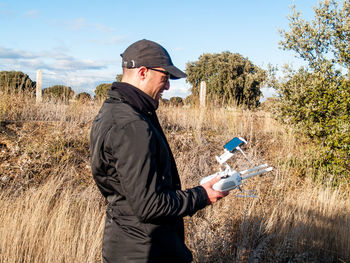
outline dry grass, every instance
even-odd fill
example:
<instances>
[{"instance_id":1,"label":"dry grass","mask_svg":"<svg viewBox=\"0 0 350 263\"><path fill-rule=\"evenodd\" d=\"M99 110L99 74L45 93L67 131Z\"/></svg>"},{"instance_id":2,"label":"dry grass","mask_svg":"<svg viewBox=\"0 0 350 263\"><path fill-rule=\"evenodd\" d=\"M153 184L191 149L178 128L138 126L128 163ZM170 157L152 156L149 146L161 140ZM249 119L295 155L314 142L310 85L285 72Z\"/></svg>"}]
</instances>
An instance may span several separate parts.
<instances>
[{"instance_id":1,"label":"dry grass","mask_svg":"<svg viewBox=\"0 0 350 263\"><path fill-rule=\"evenodd\" d=\"M341 260L349 261L350 240L349 235L350 212L348 199L343 198L341 194L328 188L318 187L313 188L311 183L300 184L300 188L277 189L276 181L270 189L260 190L260 199L248 199L238 198L232 194L218 205L206 210L198 216L191 219L188 224L189 229L187 242L195 253L197 262L337 262Z\"/></svg>"},{"instance_id":2,"label":"dry grass","mask_svg":"<svg viewBox=\"0 0 350 263\"><path fill-rule=\"evenodd\" d=\"M0 194L0 200L1 212L0 216L1 226L0 231L1 235L0 244L1 251L0 256L0 262L97 262L100 257L101 243L98 237L102 236L104 215L103 207L100 202L100 198L96 190L93 186L83 187L74 184L71 179L65 178L64 174L69 174L69 171L63 171L45 183L35 188L31 188L18 196L13 196L8 192Z\"/></svg>"},{"instance_id":3,"label":"dry grass","mask_svg":"<svg viewBox=\"0 0 350 263\"><path fill-rule=\"evenodd\" d=\"M191 218L186 218L186 242L193 252L196 262L350 262L350 209L349 186L345 184L336 188L325 185L319 185L310 180L315 172L309 161L311 145L308 141L295 135L292 131L282 127L262 111L255 112L236 109L211 109L201 113L198 109L169 107L160 107L159 116L175 155L184 188L197 185L201 177L215 172L218 168L214 156L221 153L223 143L237 135L245 137L249 143L246 148L247 155L255 164L267 162L276 168L269 175L253 179L245 189L255 189L259 194L259 198L240 198L235 191L218 203L199 212ZM89 164L89 132L92 120L101 105L95 104L36 104L26 96L15 96L0 94L0 246L0 262L101 262L101 241L104 222L104 202L91 178ZM244 164L244 158L238 156L231 164L239 170Z\"/></svg>"}]
</instances>

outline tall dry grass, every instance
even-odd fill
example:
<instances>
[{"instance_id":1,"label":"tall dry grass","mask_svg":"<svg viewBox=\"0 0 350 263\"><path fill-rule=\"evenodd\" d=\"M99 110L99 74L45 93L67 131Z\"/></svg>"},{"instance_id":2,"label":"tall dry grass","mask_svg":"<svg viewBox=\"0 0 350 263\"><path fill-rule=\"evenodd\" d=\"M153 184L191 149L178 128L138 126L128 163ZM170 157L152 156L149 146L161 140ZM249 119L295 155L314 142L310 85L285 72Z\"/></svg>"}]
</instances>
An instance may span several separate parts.
<instances>
[{"instance_id":1,"label":"tall dry grass","mask_svg":"<svg viewBox=\"0 0 350 263\"><path fill-rule=\"evenodd\" d=\"M350 205L348 184L341 185L336 188L315 183L311 179L315 171L308 160L312 145L305 139L295 135L293 131L279 125L267 113L260 111L255 112L236 109L210 109L204 112L193 108L160 107L159 116L176 158L184 188L195 186L203 176L216 172L218 168L214 156L221 153L223 143L235 136L243 136L249 141L245 151L254 164L266 162L274 166L274 171L268 175L252 179L244 189L255 189L260 198L237 197L237 191L232 191L230 195L216 204L201 211L190 218L186 218L186 242L193 252L196 262L346 262L350 260ZM101 262L101 241L104 222L104 201L95 186L90 174L89 161L89 132L92 120L99 108L99 104L81 104L73 103L66 105L45 103L36 105L32 98L7 95L0 98L0 262ZM230 164L240 170L248 163L238 154Z\"/></svg>"},{"instance_id":2,"label":"tall dry grass","mask_svg":"<svg viewBox=\"0 0 350 263\"><path fill-rule=\"evenodd\" d=\"M259 193L259 199L237 197L237 190L213 206L199 212L193 217L187 219L187 243L194 253L196 262L348 262L350 258L350 214L349 185L345 182L336 188L311 181L315 172L308 159L313 146L308 140L297 135L291 130L278 124L265 112L244 111L237 109L224 109L210 110L205 113L201 125L199 121L201 112L197 109L170 108L160 109L164 127L170 127L168 134L172 148L176 151L177 162L179 170L186 187L194 186L203 176L214 173L218 168L213 157L221 153L223 144L231 138L238 135L245 137L249 143L246 148L247 155L256 164L267 162L274 166L274 171L268 175L252 179L245 188L254 189ZM247 163L242 156L237 155L231 165L239 169Z\"/></svg>"},{"instance_id":3,"label":"tall dry grass","mask_svg":"<svg viewBox=\"0 0 350 263\"><path fill-rule=\"evenodd\" d=\"M64 174L69 174L69 171L63 171L39 186L30 188L25 191L21 195L13 196L10 191L3 191L0 195L0 203L1 211L0 218L1 226L0 231L1 235L0 244L0 262L98 262L100 257L101 244L100 239L103 230L104 210L101 204L99 195L93 186L84 187L78 186L72 182L73 181Z\"/></svg>"}]
</instances>

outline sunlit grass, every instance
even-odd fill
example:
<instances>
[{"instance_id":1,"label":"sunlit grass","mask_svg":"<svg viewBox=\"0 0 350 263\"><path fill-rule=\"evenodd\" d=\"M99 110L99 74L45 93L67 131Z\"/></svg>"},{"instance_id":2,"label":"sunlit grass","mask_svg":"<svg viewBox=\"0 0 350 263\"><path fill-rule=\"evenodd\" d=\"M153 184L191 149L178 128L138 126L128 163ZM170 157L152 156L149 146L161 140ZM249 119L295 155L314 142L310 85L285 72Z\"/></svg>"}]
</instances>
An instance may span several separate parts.
<instances>
[{"instance_id":1,"label":"sunlit grass","mask_svg":"<svg viewBox=\"0 0 350 263\"><path fill-rule=\"evenodd\" d=\"M228 197L186 219L186 242L193 252L195 262L345 262L350 260L350 217L349 186L345 184L334 187L318 184L312 181L314 170L308 159L308 151L312 150L312 146L307 140L296 135L287 127L282 127L264 111L250 111L238 109L209 109L201 113L200 109L162 106L159 110L159 117L174 154L184 189L198 184L200 179L219 170L214 156L221 154L223 144L234 136L241 136L249 140L245 151L254 164L268 163L274 167L273 172L261 177L252 179L244 188L257 190L259 198L247 198L237 197L238 190L232 191ZM26 96L7 96L0 96L0 262L101 262L101 246L105 203L92 179L89 164L89 132L93 118L98 112L100 104L96 103L85 104L71 103L67 105L47 103L36 104L33 98ZM246 163L242 156L237 155L230 164L240 170Z\"/></svg>"}]
</instances>

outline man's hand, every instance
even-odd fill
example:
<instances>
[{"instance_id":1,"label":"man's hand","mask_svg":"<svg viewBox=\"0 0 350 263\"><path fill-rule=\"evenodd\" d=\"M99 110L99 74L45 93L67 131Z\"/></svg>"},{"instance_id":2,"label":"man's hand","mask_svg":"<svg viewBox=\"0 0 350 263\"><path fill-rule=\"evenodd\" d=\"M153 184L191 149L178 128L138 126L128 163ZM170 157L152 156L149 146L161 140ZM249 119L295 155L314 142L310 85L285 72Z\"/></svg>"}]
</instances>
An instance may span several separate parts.
<instances>
[{"instance_id":1,"label":"man's hand","mask_svg":"<svg viewBox=\"0 0 350 263\"><path fill-rule=\"evenodd\" d=\"M213 185L221 179L219 175L211 180L201 185L206 191L209 198L209 204L212 204L216 202L220 199L228 195L230 193L227 191L223 192L217 191L212 188Z\"/></svg>"}]
</instances>

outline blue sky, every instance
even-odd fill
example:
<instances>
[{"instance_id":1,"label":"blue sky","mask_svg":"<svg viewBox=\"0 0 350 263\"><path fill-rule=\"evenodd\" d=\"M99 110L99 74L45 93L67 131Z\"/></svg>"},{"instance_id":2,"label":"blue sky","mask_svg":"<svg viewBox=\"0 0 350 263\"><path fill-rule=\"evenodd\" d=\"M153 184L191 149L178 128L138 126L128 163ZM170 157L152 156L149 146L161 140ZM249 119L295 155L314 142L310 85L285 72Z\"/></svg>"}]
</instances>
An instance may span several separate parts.
<instances>
[{"instance_id":1,"label":"blue sky","mask_svg":"<svg viewBox=\"0 0 350 263\"><path fill-rule=\"evenodd\" d=\"M117 0L83 1L79 0L41 1L0 0L0 70L12 70L21 71L29 75L32 80L36 80L36 70L43 69L43 88L53 85L60 84L71 86L76 92L86 91L92 94L96 86L101 83L109 83L115 80L115 75L121 73L121 54L129 44L144 38L158 42L168 50L175 65L185 71L186 63L198 60L199 56L204 53L220 53L224 51L239 53L264 69L268 63L279 66L287 63L297 67L302 62L294 57L294 53L279 49L278 43L281 39L278 29L288 29L287 15L291 12L289 8L294 3L304 18L311 19L314 14L312 7L317 5L317 0L248 0L244 1L230 0L212 0L192 1L188 0L166 1L121 1ZM183 97L189 94L190 85L183 80L171 81L171 89L164 93L164 97L179 96ZM268 97L269 91L264 91Z\"/></svg>"}]
</instances>

